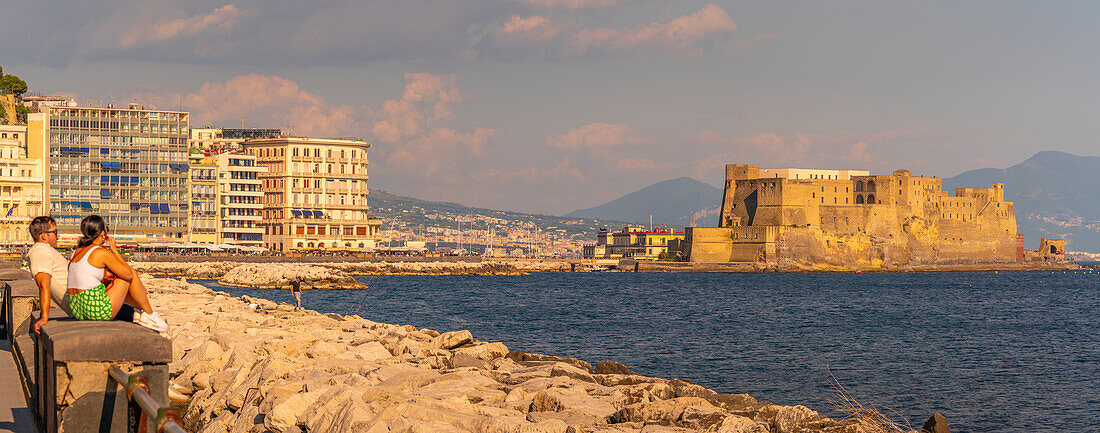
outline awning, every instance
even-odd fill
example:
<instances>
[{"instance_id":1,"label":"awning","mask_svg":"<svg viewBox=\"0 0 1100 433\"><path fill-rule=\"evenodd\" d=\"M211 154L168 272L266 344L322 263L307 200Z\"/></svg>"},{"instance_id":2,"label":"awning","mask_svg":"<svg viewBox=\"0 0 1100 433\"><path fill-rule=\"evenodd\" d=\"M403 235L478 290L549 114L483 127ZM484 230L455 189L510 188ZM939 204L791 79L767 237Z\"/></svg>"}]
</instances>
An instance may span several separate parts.
<instances>
[{"instance_id":1,"label":"awning","mask_svg":"<svg viewBox=\"0 0 1100 433\"><path fill-rule=\"evenodd\" d=\"M317 218L323 218L324 216L323 212L321 211L314 211L314 216Z\"/></svg>"},{"instance_id":2,"label":"awning","mask_svg":"<svg viewBox=\"0 0 1100 433\"><path fill-rule=\"evenodd\" d=\"M79 204L82 208L87 209L92 209L91 203L89 202L79 202Z\"/></svg>"},{"instance_id":3,"label":"awning","mask_svg":"<svg viewBox=\"0 0 1100 433\"><path fill-rule=\"evenodd\" d=\"M101 148L100 150L100 154L103 155L108 155L110 152L110 150L106 148Z\"/></svg>"},{"instance_id":4,"label":"awning","mask_svg":"<svg viewBox=\"0 0 1100 433\"><path fill-rule=\"evenodd\" d=\"M168 213L170 212L169 205L167 204L160 204L160 209L161 213Z\"/></svg>"},{"instance_id":5,"label":"awning","mask_svg":"<svg viewBox=\"0 0 1100 433\"><path fill-rule=\"evenodd\" d=\"M302 211L298 210L291 210L292 214L296 217L302 217Z\"/></svg>"},{"instance_id":6,"label":"awning","mask_svg":"<svg viewBox=\"0 0 1100 433\"><path fill-rule=\"evenodd\" d=\"M101 184L106 184L110 182L110 177L108 176L101 176Z\"/></svg>"},{"instance_id":7,"label":"awning","mask_svg":"<svg viewBox=\"0 0 1100 433\"><path fill-rule=\"evenodd\" d=\"M107 198L111 197L111 193L110 189L103 188L105 189L101 189L101 197L107 197Z\"/></svg>"},{"instance_id":8,"label":"awning","mask_svg":"<svg viewBox=\"0 0 1100 433\"><path fill-rule=\"evenodd\" d=\"M149 206L150 214L159 214L159 207L155 204L150 203Z\"/></svg>"},{"instance_id":9,"label":"awning","mask_svg":"<svg viewBox=\"0 0 1100 433\"><path fill-rule=\"evenodd\" d=\"M110 182L111 184L115 184L119 183L119 177L117 176L111 176L110 178Z\"/></svg>"},{"instance_id":10,"label":"awning","mask_svg":"<svg viewBox=\"0 0 1100 433\"><path fill-rule=\"evenodd\" d=\"M182 203L179 205L180 209L188 209L189 207L190 206L186 203Z\"/></svg>"},{"instance_id":11,"label":"awning","mask_svg":"<svg viewBox=\"0 0 1100 433\"><path fill-rule=\"evenodd\" d=\"M130 207L132 210L136 210L140 209L141 205L140 203L130 203Z\"/></svg>"}]
</instances>

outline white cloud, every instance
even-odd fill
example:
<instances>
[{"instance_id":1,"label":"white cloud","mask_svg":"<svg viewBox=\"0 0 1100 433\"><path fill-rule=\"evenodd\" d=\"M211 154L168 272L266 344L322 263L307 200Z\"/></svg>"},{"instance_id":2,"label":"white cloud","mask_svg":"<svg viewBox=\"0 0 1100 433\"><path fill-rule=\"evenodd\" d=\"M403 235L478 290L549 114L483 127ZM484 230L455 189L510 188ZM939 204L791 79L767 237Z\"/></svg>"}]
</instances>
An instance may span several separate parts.
<instances>
[{"instance_id":1,"label":"white cloud","mask_svg":"<svg viewBox=\"0 0 1100 433\"><path fill-rule=\"evenodd\" d=\"M700 10L694 13L676 18L666 23L655 22L647 24L641 24L632 28L603 28L582 30L572 39L572 46L579 54L593 50L646 52L656 50L677 54L694 52L720 41L737 32L737 27L725 10L713 4L707 4Z\"/></svg>"},{"instance_id":2,"label":"white cloud","mask_svg":"<svg viewBox=\"0 0 1100 433\"><path fill-rule=\"evenodd\" d=\"M627 124L592 123L560 134L548 136L546 140L547 146L569 151L586 150L596 156L608 156L613 148L621 147L630 144L635 144L641 141L640 135Z\"/></svg>"},{"instance_id":3,"label":"white cloud","mask_svg":"<svg viewBox=\"0 0 1100 433\"><path fill-rule=\"evenodd\" d=\"M224 33L230 30L241 16L242 12L231 3L206 14L199 14L188 17L168 20L158 20L150 22L135 21L128 31L119 35L113 44L115 48L127 49L143 45L151 45L182 37L213 33Z\"/></svg>"}]
</instances>

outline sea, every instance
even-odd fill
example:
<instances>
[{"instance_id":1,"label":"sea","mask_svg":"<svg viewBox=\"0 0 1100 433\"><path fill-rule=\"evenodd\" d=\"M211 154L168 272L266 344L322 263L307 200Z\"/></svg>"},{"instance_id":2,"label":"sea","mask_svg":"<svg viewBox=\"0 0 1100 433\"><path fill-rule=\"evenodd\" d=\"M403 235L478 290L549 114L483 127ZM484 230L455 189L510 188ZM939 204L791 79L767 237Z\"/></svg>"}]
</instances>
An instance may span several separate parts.
<instances>
[{"instance_id":1,"label":"sea","mask_svg":"<svg viewBox=\"0 0 1100 433\"><path fill-rule=\"evenodd\" d=\"M594 365L601 360L619 361L641 375L688 380L722 393L746 393L759 400L785 405L805 405L828 416L843 417L827 402L839 385L862 403L874 405L898 421L909 422L916 430L934 411L945 415L952 432L1100 432L1100 271L1033 271L1025 272L893 273L538 273L526 276L362 276L368 290L320 290L303 292L304 307L326 313L355 314L381 323L410 324L443 332L468 328L478 340L503 342L511 349L582 359ZM228 288L210 280L199 282L213 289L280 302L294 302L288 290Z\"/></svg>"}]
</instances>

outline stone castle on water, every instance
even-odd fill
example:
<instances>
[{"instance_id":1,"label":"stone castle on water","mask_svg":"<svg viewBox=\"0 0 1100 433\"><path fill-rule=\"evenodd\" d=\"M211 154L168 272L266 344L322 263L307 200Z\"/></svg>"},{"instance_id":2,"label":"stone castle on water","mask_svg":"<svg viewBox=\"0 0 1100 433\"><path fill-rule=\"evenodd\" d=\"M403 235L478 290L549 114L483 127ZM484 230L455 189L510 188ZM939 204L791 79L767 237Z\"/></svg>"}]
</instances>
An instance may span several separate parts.
<instances>
[{"instance_id":1,"label":"stone castle on water","mask_svg":"<svg viewBox=\"0 0 1100 433\"><path fill-rule=\"evenodd\" d=\"M865 170L762 169L756 165L732 164L726 166L726 180L718 228L688 227L681 249L691 262L751 262L800 267L883 267L983 263L1008 263L1024 261L1022 237L1018 234L1013 202L1004 201L1004 185L996 182L987 188L958 188L953 196L942 190L942 179L937 177L916 176L903 168L890 175L871 175ZM1064 253L1064 241L1044 241L1039 251L1030 253L1029 257Z\"/></svg>"}]
</instances>

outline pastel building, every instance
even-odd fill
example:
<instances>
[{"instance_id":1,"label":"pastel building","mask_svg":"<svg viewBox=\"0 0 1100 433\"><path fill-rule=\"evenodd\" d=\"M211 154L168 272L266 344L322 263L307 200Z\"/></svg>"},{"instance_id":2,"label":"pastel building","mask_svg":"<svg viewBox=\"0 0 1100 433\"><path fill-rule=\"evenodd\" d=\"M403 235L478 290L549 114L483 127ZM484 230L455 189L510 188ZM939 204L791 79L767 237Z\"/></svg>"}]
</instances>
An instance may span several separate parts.
<instances>
[{"instance_id":1,"label":"pastel building","mask_svg":"<svg viewBox=\"0 0 1100 433\"><path fill-rule=\"evenodd\" d=\"M218 223L218 179L217 175L218 167L215 158L205 158L200 154L192 153L190 158L189 177L189 193L190 199L188 229L188 240L193 243L206 244L218 244L219 240L217 235Z\"/></svg>"},{"instance_id":2,"label":"pastel building","mask_svg":"<svg viewBox=\"0 0 1100 433\"><path fill-rule=\"evenodd\" d=\"M264 193L261 187L260 175L267 172L267 167L257 165L255 156L241 152L221 153L217 157L217 198L218 242L237 245L258 246L263 244L264 227L261 225Z\"/></svg>"},{"instance_id":3,"label":"pastel building","mask_svg":"<svg viewBox=\"0 0 1100 433\"><path fill-rule=\"evenodd\" d=\"M45 192L44 169L41 158L32 158L28 157L27 138L27 127L19 125L0 125L0 245L22 245L32 243L25 228L33 217L44 214L43 191Z\"/></svg>"},{"instance_id":4,"label":"pastel building","mask_svg":"<svg viewBox=\"0 0 1100 433\"><path fill-rule=\"evenodd\" d=\"M48 210L57 221L63 243L73 242L79 235L79 221L86 215L97 214L105 218L114 236L123 242L163 241L182 242L187 234L189 207L187 146L189 125L189 112L146 110L136 104L130 104L129 108L64 106L46 107L41 113L32 113L28 120L28 148L45 150L43 157L48 168Z\"/></svg>"},{"instance_id":5,"label":"pastel building","mask_svg":"<svg viewBox=\"0 0 1100 433\"><path fill-rule=\"evenodd\" d=\"M582 252L583 258L607 259L632 257L638 259L652 260L667 256L669 243L675 240L684 240L685 233L664 229L649 229L639 226L626 226L621 231L613 232L602 230L597 234L597 243L593 245L584 245Z\"/></svg>"},{"instance_id":6,"label":"pastel building","mask_svg":"<svg viewBox=\"0 0 1100 433\"><path fill-rule=\"evenodd\" d=\"M369 194L367 169L369 164L367 153L371 145L359 140L298 138L285 137L250 140L242 143L242 148L256 157L257 165L268 169L259 173L264 194L262 212L264 224L264 246L276 252L319 250L342 250L363 251L375 248L381 221L370 215L367 200Z\"/></svg>"}]
</instances>

